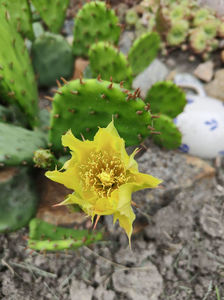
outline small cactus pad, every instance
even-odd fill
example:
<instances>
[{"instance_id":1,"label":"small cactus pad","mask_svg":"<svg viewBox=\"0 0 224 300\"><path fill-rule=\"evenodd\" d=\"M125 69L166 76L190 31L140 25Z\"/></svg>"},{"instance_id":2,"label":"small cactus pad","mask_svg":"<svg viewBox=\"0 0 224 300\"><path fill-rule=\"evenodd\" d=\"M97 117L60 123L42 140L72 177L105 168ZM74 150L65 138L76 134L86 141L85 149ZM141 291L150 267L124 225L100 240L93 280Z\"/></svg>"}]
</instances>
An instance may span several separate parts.
<instances>
[{"instance_id":1,"label":"small cactus pad","mask_svg":"<svg viewBox=\"0 0 224 300\"><path fill-rule=\"evenodd\" d=\"M0 30L1 34L0 45L0 97L6 101L20 107L22 111L26 114L29 124L33 127L37 122L38 107L37 102L38 97L37 92L37 88L35 78L26 47L22 38L16 31L8 13L3 6L1 6L0 13Z\"/></svg>"},{"instance_id":2,"label":"small cactus pad","mask_svg":"<svg viewBox=\"0 0 224 300\"><path fill-rule=\"evenodd\" d=\"M197 54L203 53L206 49L208 44L208 38L205 32L202 27L201 27L194 29L191 31L189 40L191 49Z\"/></svg>"},{"instance_id":3,"label":"small cactus pad","mask_svg":"<svg viewBox=\"0 0 224 300\"><path fill-rule=\"evenodd\" d=\"M66 228L61 227L53 225L39 219L35 219L30 220L29 229L30 229L28 242L28 246L32 249L40 251L57 251L69 249L73 250L85 245L88 245L96 242L102 240L103 236L101 232L89 232L86 230L78 230Z\"/></svg>"},{"instance_id":4,"label":"small cactus pad","mask_svg":"<svg viewBox=\"0 0 224 300\"><path fill-rule=\"evenodd\" d=\"M32 19L30 7L28 3L28 0L0 0L0 10L1 8L1 4L4 5L8 12L16 30L24 36L33 41L34 37L32 26Z\"/></svg>"},{"instance_id":5,"label":"small cactus pad","mask_svg":"<svg viewBox=\"0 0 224 300\"><path fill-rule=\"evenodd\" d=\"M50 33L44 33L35 40L32 46L32 60L34 67L35 72L37 73L39 85L42 86L48 86L55 85L55 81L61 77L61 76L67 79L71 77L73 73L74 65L74 59L71 46L68 43L62 36Z\"/></svg>"},{"instance_id":6,"label":"small cactus pad","mask_svg":"<svg viewBox=\"0 0 224 300\"><path fill-rule=\"evenodd\" d=\"M96 77L100 74L103 80L108 80L112 77L114 82L119 82L124 81L124 86L130 89L132 81L132 69L128 66L128 62L124 54L120 52L113 46L108 43L103 42L99 42L91 46L89 53L90 65L93 78Z\"/></svg>"},{"instance_id":7,"label":"small cactus pad","mask_svg":"<svg viewBox=\"0 0 224 300\"><path fill-rule=\"evenodd\" d=\"M66 14L66 11L69 4L69 0L31 0L31 1L35 8L39 13L41 17L49 29L51 31L55 33L59 33L61 28L63 25Z\"/></svg>"},{"instance_id":8,"label":"small cactus pad","mask_svg":"<svg viewBox=\"0 0 224 300\"><path fill-rule=\"evenodd\" d=\"M193 21L193 25L196 27L200 25L208 20L212 18L213 20L214 18L211 13L211 10L210 10L206 8L201 8L203 9L199 9L195 12Z\"/></svg>"},{"instance_id":9,"label":"small cactus pad","mask_svg":"<svg viewBox=\"0 0 224 300\"><path fill-rule=\"evenodd\" d=\"M81 134L87 139L92 140L99 127L106 127L114 116L115 125L119 133L124 139L127 146L136 145L143 141L150 133L148 127L151 123L151 116L148 110L148 106L138 97L139 89L134 92L124 89L117 84L99 79L85 79L84 82L77 80L71 81L64 85L54 97L51 114L50 133L50 141L53 145L53 149L58 151L62 150L61 140L61 136L71 129L73 133L76 137L81 139Z\"/></svg>"},{"instance_id":10,"label":"small cactus pad","mask_svg":"<svg viewBox=\"0 0 224 300\"><path fill-rule=\"evenodd\" d=\"M14 165L21 165L32 164L32 160L33 154L35 150L41 147L45 147L47 143L46 139L44 134L38 131L31 131L23 128L8 124L0 123L0 164L3 165L13 166Z\"/></svg>"},{"instance_id":11,"label":"small cactus pad","mask_svg":"<svg viewBox=\"0 0 224 300\"><path fill-rule=\"evenodd\" d=\"M152 136L153 140L156 144L169 150L173 149L177 149L181 144L182 136L176 125L174 124L173 120L169 117L165 115L161 114L159 118L153 120L153 126L156 131L156 132L160 132L160 134L155 134Z\"/></svg>"},{"instance_id":12,"label":"small cactus pad","mask_svg":"<svg viewBox=\"0 0 224 300\"><path fill-rule=\"evenodd\" d=\"M0 213L0 233L2 233L16 230L26 225L35 213L37 206L37 197L35 189L35 185L31 177L30 170L26 167L22 167L18 168L0 168L0 202L1 206Z\"/></svg>"},{"instance_id":13,"label":"small cactus pad","mask_svg":"<svg viewBox=\"0 0 224 300\"><path fill-rule=\"evenodd\" d=\"M75 56L87 56L90 46L94 43L98 41L106 41L116 45L118 42L120 34L120 28L118 23L118 19L113 10L109 9L104 2L96 1L91 1L93 2L86 3L83 7L78 13L75 19L74 30L74 39L73 48Z\"/></svg>"},{"instance_id":14,"label":"small cactus pad","mask_svg":"<svg viewBox=\"0 0 224 300\"><path fill-rule=\"evenodd\" d=\"M50 170L55 169L56 163L57 165L57 161L56 159L49 149L39 149L34 152L33 161L35 163L35 167L41 168L43 169Z\"/></svg>"},{"instance_id":15,"label":"small cactus pad","mask_svg":"<svg viewBox=\"0 0 224 300\"><path fill-rule=\"evenodd\" d=\"M172 118L174 118L183 111L183 109L186 104L186 97L184 92L177 86L173 83L169 81L165 81L167 82L159 82L153 85L148 92L145 101L150 103L151 111L154 113L161 113L169 116Z\"/></svg>"},{"instance_id":16,"label":"small cactus pad","mask_svg":"<svg viewBox=\"0 0 224 300\"><path fill-rule=\"evenodd\" d=\"M187 37L188 34L189 24L186 20L178 20L174 22L173 22L170 30L167 35L166 40L167 38L167 43L171 46L175 46L179 45L184 42Z\"/></svg>"},{"instance_id":17,"label":"small cactus pad","mask_svg":"<svg viewBox=\"0 0 224 300\"><path fill-rule=\"evenodd\" d=\"M159 35L155 32L151 32L153 33L148 33L144 34L136 40L132 46L128 55L128 60L132 69L133 73L136 75L143 71L156 57L158 53L160 46L160 39Z\"/></svg>"}]
</instances>

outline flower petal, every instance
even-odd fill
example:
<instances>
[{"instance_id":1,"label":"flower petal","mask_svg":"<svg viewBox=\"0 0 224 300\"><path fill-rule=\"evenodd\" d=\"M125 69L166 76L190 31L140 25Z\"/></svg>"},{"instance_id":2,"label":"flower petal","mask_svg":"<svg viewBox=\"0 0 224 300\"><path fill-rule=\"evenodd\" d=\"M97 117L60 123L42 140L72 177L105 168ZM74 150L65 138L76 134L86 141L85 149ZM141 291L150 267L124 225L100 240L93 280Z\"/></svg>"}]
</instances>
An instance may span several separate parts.
<instances>
[{"instance_id":1,"label":"flower petal","mask_svg":"<svg viewBox=\"0 0 224 300\"><path fill-rule=\"evenodd\" d=\"M62 184L68 188L74 190L80 190L79 180L76 179L76 176L79 177L76 166L72 168L69 168L67 169L63 172L57 170L51 171L47 171L45 174L45 176L54 181Z\"/></svg>"},{"instance_id":2,"label":"flower petal","mask_svg":"<svg viewBox=\"0 0 224 300\"><path fill-rule=\"evenodd\" d=\"M68 130L66 134L62 136L62 143L64 147L69 147L77 156L80 161L84 160L85 162L90 152L94 150L95 146L93 142L88 140L82 141L78 139L72 134L71 130Z\"/></svg>"},{"instance_id":3,"label":"flower petal","mask_svg":"<svg viewBox=\"0 0 224 300\"><path fill-rule=\"evenodd\" d=\"M133 231L133 227L132 225L135 219L135 215L131 207L132 206L127 207L126 208L126 209L121 212L118 212L114 213L114 224L118 218L120 226L124 229L128 237L129 241L129 245L131 245L131 236Z\"/></svg>"},{"instance_id":4,"label":"flower petal","mask_svg":"<svg viewBox=\"0 0 224 300\"><path fill-rule=\"evenodd\" d=\"M94 206L94 210L95 214L100 215L109 215L114 213L116 209L116 200L112 198L101 198L97 200Z\"/></svg>"},{"instance_id":5,"label":"flower petal","mask_svg":"<svg viewBox=\"0 0 224 300\"><path fill-rule=\"evenodd\" d=\"M69 194L66 199L62 202L61 201L60 205L64 205L75 204L79 205L84 212L90 216L92 216L92 205L89 201L82 198L76 193L72 193L74 194Z\"/></svg>"},{"instance_id":6,"label":"flower petal","mask_svg":"<svg viewBox=\"0 0 224 300\"><path fill-rule=\"evenodd\" d=\"M137 191L141 189L150 188L155 188L163 181L159 179L150 175L138 172L138 173L133 172L132 174L133 176L133 188L132 192Z\"/></svg>"},{"instance_id":7,"label":"flower petal","mask_svg":"<svg viewBox=\"0 0 224 300\"><path fill-rule=\"evenodd\" d=\"M112 154L115 150L115 153L120 154L122 160L125 165L128 165L129 161L129 157L125 149L125 141L119 135L115 127L114 128L114 123L112 120L106 128L99 128L99 129L94 138L94 142L98 150L104 150Z\"/></svg>"}]
</instances>

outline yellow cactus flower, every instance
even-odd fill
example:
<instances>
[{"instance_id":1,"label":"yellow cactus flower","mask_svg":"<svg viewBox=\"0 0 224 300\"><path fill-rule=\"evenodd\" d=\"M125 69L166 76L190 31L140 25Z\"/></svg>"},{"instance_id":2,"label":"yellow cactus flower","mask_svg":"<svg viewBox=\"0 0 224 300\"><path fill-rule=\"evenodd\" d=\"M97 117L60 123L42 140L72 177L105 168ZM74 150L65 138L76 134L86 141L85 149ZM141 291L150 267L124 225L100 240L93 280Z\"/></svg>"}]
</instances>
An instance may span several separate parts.
<instances>
[{"instance_id":1,"label":"yellow cactus flower","mask_svg":"<svg viewBox=\"0 0 224 300\"><path fill-rule=\"evenodd\" d=\"M125 230L130 242L130 238L133 230L132 225L135 215L131 207L131 194L140 189L157 187L162 181L150 175L144 174L139 172L137 162L133 159L137 151L134 151L129 157L126 151L124 141L119 135L112 121L106 128L100 128L96 134L93 141L86 140L82 141L74 137L70 129L66 134L62 136L62 145L70 148L72 157L64 165L60 171L56 170L46 172L46 176L50 179L59 183L63 184L68 188L74 190L74 193L68 195L67 198L59 205L78 204L86 214L92 217L92 221L97 214L97 222L100 216L114 214L114 223L119 219L120 226Z\"/></svg>"}]
</instances>

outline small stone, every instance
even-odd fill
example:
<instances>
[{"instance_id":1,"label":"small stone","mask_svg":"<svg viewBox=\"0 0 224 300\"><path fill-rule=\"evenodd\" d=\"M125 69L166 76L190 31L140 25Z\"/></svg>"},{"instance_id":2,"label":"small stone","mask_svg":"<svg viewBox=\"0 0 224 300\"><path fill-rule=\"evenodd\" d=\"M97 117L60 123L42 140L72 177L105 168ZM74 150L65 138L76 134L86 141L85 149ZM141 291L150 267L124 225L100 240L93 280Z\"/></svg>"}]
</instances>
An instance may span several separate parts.
<instances>
[{"instance_id":1,"label":"small stone","mask_svg":"<svg viewBox=\"0 0 224 300\"><path fill-rule=\"evenodd\" d=\"M70 294L71 300L91 300L93 295L94 289L93 287L87 285L81 281L79 281L75 279L73 279L72 282L70 289Z\"/></svg>"},{"instance_id":2,"label":"small stone","mask_svg":"<svg viewBox=\"0 0 224 300\"><path fill-rule=\"evenodd\" d=\"M205 95L203 84L194 76L188 73L178 73L174 78L174 83L181 86L191 86L197 88L197 90L199 90L201 95Z\"/></svg>"},{"instance_id":3,"label":"small stone","mask_svg":"<svg viewBox=\"0 0 224 300\"><path fill-rule=\"evenodd\" d=\"M94 292L94 297L98 300L114 300L116 299L116 295L114 291L110 290L106 290L101 286L99 286Z\"/></svg>"},{"instance_id":4,"label":"small stone","mask_svg":"<svg viewBox=\"0 0 224 300\"><path fill-rule=\"evenodd\" d=\"M156 82L165 80L169 72L169 71L165 64L162 63L159 59L155 59L147 68L134 79L133 84L133 88L135 89L140 88L141 92L141 96L144 97L146 96L147 92L153 84L157 83Z\"/></svg>"},{"instance_id":5,"label":"small stone","mask_svg":"<svg viewBox=\"0 0 224 300\"><path fill-rule=\"evenodd\" d=\"M204 292L203 287L201 285L197 284L195 286L195 292L196 296L198 296L201 300L203 298Z\"/></svg>"},{"instance_id":6,"label":"small stone","mask_svg":"<svg viewBox=\"0 0 224 300\"><path fill-rule=\"evenodd\" d=\"M224 225L222 222L220 213L212 206L207 204L205 204L200 213L200 223L204 231L208 234L213 237L222 237L224 233Z\"/></svg>"},{"instance_id":7,"label":"small stone","mask_svg":"<svg viewBox=\"0 0 224 300\"><path fill-rule=\"evenodd\" d=\"M205 89L208 95L208 96L216 98L221 100L224 101L224 84L223 86L224 78L224 69L220 69L215 73L215 77L214 80L209 83L205 85Z\"/></svg>"},{"instance_id":8,"label":"small stone","mask_svg":"<svg viewBox=\"0 0 224 300\"><path fill-rule=\"evenodd\" d=\"M120 270L115 272L112 276L113 284L116 291L123 293L131 300L146 300L144 299L151 300L158 300L160 295L163 291L163 281L162 277L155 266L151 262L147 262L142 269L131 269L127 271L122 271Z\"/></svg>"},{"instance_id":9,"label":"small stone","mask_svg":"<svg viewBox=\"0 0 224 300\"><path fill-rule=\"evenodd\" d=\"M130 48L133 42L134 38L134 33L131 31L124 31L122 35L119 43L119 47L120 51L124 53L124 54L128 54Z\"/></svg>"},{"instance_id":10,"label":"small stone","mask_svg":"<svg viewBox=\"0 0 224 300\"><path fill-rule=\"evenodd\" d=\"M197 65L199 66L195 69L194 74L195 76L200 79L206 82L210 82L214 74L214 63L211 61L207 61L207 62Z\"/></svg>"}]
</instances>

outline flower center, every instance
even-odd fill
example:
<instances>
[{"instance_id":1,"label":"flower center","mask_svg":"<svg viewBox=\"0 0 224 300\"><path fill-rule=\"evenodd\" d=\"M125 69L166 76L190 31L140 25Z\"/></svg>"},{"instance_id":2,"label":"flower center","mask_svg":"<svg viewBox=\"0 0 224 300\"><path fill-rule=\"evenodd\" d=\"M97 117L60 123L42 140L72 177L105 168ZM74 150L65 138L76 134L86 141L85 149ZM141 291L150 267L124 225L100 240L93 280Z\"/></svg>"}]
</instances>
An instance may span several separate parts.
<instances>
[{"instance_id":1,"label":"flower center","mask_svg":"<svg viewBox=\"0 0 224 300\"><path fill-rule=\"evenodd\" d=\"M118 155L109 153L105 151L101 151L97 152L91 152L88 159L86 163L80 166L80 176L82 180L83 184L84 190L90 190L96 193L100 197L109 197L113 191L123 184L127 182L129 178L128 173L120 159Z\"/></svg>"},{"instance_id":2,"label":"flower center","mask_svg":"<svg viewBox=\"0 0 224 300\"><path fill-rule=\"evenodd\" d=\"M107 186L112 186L113 182L114 184L114 179L113 174L110 174L114 172L112 172L108 173L104 171L101 172L101 173L96 176L100 179L100 180L102 184L102 185Z\"/></svg>"}]
</instances>

